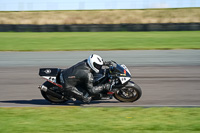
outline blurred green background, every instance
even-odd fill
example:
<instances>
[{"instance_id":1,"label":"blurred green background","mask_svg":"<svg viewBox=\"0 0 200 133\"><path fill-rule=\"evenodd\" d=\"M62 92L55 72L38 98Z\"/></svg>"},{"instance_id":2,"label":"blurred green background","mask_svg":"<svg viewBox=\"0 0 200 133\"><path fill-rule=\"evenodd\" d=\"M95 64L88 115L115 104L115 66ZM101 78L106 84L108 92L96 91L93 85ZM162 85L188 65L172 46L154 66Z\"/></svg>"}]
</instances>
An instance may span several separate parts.
<instances>
[{"instance_id":1,"label":"blurred green background","mask_svg":"<svg viewBox=\"0 0 200 133\"><path fill-rule=\"evenodd\" d=\"M160 32L16 32L0 32L0 51L58 51L87 50L136 50L165 49L200 49L200 31L169 31L165 32L164 31Z\"/></svg>"},{"instance_id":2,"label":"blurred green background","mask_svg":"<svg viewBox=\"0 0 200 133\"><path fill-rule=\"evenodd\" d=\"M103 107L91 107L87 108L73 107L21 107L19 108L0 108L0 132L13 133L38 133L36 132L45 133L57 132L59 133L63 132L84 133L92 133L96 132L101 133L117 133L115 132L124 133L175 133L198 133L200 130L199 124L200 122L200 108L170 108L166 107L162 108L135 108Z\"/></svg>"}]
</instances>

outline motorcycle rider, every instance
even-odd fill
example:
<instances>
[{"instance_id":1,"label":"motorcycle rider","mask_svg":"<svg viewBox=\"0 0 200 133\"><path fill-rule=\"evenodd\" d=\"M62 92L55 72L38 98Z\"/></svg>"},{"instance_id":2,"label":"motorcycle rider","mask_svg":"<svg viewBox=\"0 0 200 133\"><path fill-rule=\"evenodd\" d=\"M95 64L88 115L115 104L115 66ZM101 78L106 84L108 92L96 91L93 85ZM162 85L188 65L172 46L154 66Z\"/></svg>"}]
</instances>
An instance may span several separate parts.
<instances>
[{"instance_id":1,"label":"motorcycle rider","mask_svg":"<svg viewBox=\"0 0 200 133\"><path fill-rule=\"evenodd\" d=\"M109 90L111 85L108 83L96 86L93 86L93 84L94 78L93 73L99 73L99 72L103 65L107 65L106 64L100 56L95 54L93 54L89 56L89 58L84 60L69 68L62 71L61 74L60 78L66 95L72 96L72 98L77 98L75 99L81 100L86 103L89 103L91 100L92 99L90 95L98 94L100 92L104 90Z\"/></svg>"}]
</instances>

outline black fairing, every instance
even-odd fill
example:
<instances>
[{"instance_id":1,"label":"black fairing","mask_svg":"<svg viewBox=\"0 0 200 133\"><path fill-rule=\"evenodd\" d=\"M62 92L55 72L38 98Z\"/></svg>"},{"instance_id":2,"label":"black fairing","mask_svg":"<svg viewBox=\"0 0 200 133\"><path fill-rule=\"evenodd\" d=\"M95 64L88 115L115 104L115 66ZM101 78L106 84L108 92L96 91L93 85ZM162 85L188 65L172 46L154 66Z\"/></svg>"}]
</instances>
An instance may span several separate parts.
<instances>
[{"instance_id":1,"label":"black fairing","mask_svg":"<svg viewBox=\"0 0 200 133\"><path fill-rule=\"evenodd\" d=\"M127 77L131 77L131 75L120 65L116 64L116 66L111 68L112 69L112 73L116 74L116 76L121 76L124 77L122 76Z\"/></svg>"},{"instance_id":2,"label":"black fairing","mask_svg":"<svg viewBox=\"0 0 200 133\"><path fill-rule=\"evenodd\" d=\"M40 68L39 73L40 76L58 76L61 70L62 69L56 68Z\"/></svg>"},{"instance_id":3,"label":"black fairing","mask_svg":"<svg viewBox=\"0 0 200 133\"><path fill-rule=\"evenodd\" d=\"M120 65L118 65L117 63L115 64L114 65L109 67L109 69L101 69L99 73L95 73L93 74L94 78L94 85L102 84L107 83L109 79L109 75L111 75L114 80L115 78L115 82L116 84L114 85L120 85L119 88L120 86L121 88L121 83L116 81L119 81L118 77L131 77L131 75Z\"/></svg>"},{"instance_id":4,"label":"black fairing","mask_svg":"<svg viewBox=\"0 0 200 133\"><path fill-rule=\"evenodd\" d=\"M40 76L55 76L56 78L57 83L61 84L60 83L60 74L62 70L63 69L55 68L40 68L39 73Z\"/></svg>"}]
</instances>

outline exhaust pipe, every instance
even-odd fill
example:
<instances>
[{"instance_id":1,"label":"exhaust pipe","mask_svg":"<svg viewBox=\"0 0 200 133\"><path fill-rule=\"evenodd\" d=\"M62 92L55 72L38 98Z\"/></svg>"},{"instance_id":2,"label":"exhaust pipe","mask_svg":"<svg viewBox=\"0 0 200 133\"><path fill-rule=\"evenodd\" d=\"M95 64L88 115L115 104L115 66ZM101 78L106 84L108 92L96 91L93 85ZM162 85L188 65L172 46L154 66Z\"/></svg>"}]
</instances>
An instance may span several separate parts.
<instances>
[{"instance_id":1,"label":"exhaust pipe","mask_svg":"<svg viewBox=\"0 0 200 133\"><path fill-rule=\"evenodd\" d=\"M55 97L59 99L64 99L65 97L64 96L57 93L47 88L46 86L42 85L43 86L39 85L38 88L42 91L46 92L46 93Z\"/></svg>"}]
</instances>

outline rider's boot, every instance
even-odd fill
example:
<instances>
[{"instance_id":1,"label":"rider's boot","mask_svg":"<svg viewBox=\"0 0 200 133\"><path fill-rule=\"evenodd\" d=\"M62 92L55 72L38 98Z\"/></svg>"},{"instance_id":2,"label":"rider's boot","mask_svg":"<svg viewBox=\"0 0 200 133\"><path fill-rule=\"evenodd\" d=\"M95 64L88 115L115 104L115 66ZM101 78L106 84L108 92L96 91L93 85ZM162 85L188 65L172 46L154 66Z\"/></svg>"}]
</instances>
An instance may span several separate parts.
<instances>
[{"instance_id":1,"label":"rider's boot","mask_svg":"<svg viewBox=\"0 0 200 133\"><path fill-rule=\"evenodd\" d=\"M75 88L74 88L70 91L73 93L74 97L78 99L79 100L83 101L85 103L90 103L91 99L92 99L87 92L85 95L77 89Z\"/></svg>"},{"instance_id":2,"label":"rider's boot","mask_svg":"<svg viewBox=\"0 0 200 133\"><path fill-rule=\"evenodd\" d=\"M88 93L87 92L84 96L83 101L85 103L90 103L92 99L91 95L90 97Z\"/></svg>"}]
</instances>

